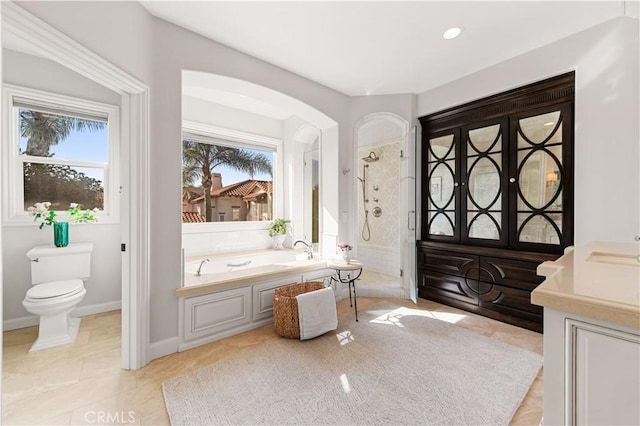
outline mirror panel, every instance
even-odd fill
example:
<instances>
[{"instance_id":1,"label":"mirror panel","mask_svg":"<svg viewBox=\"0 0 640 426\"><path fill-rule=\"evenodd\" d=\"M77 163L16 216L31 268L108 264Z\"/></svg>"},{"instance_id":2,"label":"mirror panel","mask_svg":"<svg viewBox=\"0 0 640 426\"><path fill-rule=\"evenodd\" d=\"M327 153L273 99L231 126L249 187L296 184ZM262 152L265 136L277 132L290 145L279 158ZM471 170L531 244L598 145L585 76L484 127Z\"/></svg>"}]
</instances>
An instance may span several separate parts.
<instances>
[{"instance_id":1,"label":"mirror panel","mask_svg":"<svg viewBox=\"0 0 640 426\"><path fill-rule=\"evenodd\" d=\"M467 221L469 229L469 238L475 238L493 240L500 240L500 229L498 225L500 222L501 217L499 212L495 212L490 214L477 214L469 212L467 215Z\"/></svg>"},{"instance_id":2,"label":"mirror panel","mask_svg":"<svg viewBox=\"0 0 640 426\"><path fill-rule=\"evenodd\" d=\"M474 153L495 152L501 150L501 135L499 135L500 129L500 124L489 126L471 130L467 133L469 138L468 143L469 148L468 153Z\"/></svg>"},{"instance_id":3,"label":"mirror panel","mask_svg":"<svg viewBox=\"0 0 640 426\"><path fill-rule=\"evenodd\" d=\"M430 157L432 156L435 158L430 158L429 161L433 161L435 159L450 159L454 157L455 153L453 148L454 140L454 135L452 134L430 139Z\"/></svg>"},{"instance_id":4,"label":"mirror panel","mask_svg":"<svg viewBox=\"0 0 640 426\"><path fill-rule=\"evenodd\" d=\"M454 231L453 227L454 219L452 212L447 212L445 213L431 213L429 217L431 224L429 228L429 232L431 235L452 236L454 235Z\"/></svg>"},{"instance_id":5,"label":"mirror panel","mask_svg":"<svg viewBox=\"0 0 640 426\"><path fill-rule=\"evenodd\" d=\"M543 142L547 144L562 142L562 127L560 111L555 111L548 113L526 118L519 120L519 134L518 143L519 147L524 147L532 144L539 144ZM545 141L553 132L553 136L547 141Z\"/></svg>"},{"instance_id":6,"label":"mirror panel","mask_svg":"<svg viewBox=\"0 0 640 426\"><path fill-rule=\"evenodd\" d=\"M528 214L518 214L517 220L518 232L518 240L522 242L532 243L555 244L560 244L560 235L559 231L562 229L562 213L551 213L546 215L551 219L551 221L544 216L540 215L536 215L532 217Z\"/></svg>"}]
</instances>

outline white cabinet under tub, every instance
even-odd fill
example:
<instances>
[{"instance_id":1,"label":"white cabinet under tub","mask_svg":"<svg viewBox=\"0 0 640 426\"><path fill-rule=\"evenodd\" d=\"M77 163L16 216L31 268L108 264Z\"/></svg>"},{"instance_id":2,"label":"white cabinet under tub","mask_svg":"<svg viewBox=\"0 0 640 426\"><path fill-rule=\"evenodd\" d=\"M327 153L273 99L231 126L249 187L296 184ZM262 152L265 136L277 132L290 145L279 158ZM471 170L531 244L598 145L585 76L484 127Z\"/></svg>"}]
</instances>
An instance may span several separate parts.
<instances>
[{"instance_id":1,"label":"white cabinet under tub","mask_svg":"<svg viewBox=\"0 0 640 426\"><path fill-rule=\"evenodd\" d=\"M255 328L272 323L273 295L276 288L285 285L297 282L301 275L293 277L282 278L258 283L219 290L191 296L179 297L180 340L179 351L183 351Z\"/></svg>"},{"instance_id":2,"label":"white cabinet under tub","mask_svg":"<svg viewBox=\"0 0 640 426\"><path fill-rule=\"evenodd\" d=\"M184 325L184 341L191 341L222 333L226 331L240 327L251 322L251 287L241 287L218 292L185 298L183 302L185 312L189 316Z\"/></svg>"}]
</instances>

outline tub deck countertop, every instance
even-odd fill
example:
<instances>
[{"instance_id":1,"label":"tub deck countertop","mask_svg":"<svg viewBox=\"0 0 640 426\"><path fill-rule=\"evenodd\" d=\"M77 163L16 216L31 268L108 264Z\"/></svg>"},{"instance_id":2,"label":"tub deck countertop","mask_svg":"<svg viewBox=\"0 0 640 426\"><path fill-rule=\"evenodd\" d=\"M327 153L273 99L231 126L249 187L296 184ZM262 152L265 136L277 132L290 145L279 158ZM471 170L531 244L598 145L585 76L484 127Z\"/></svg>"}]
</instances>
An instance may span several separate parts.
<instances>
[{"instance_id":1,"label":"tub deck countertop","mask_svg":"<svg viewBox=\"0 0 640 426\"><path fill-rule=\"evenodd\" d=\"M254 267L242 270L233 271L222 274L202 274L200 277L193 274L186 274L185 277L184 287L176 288L175 293L175 297L185 297L238 287L248 285L256 282L256 276L263 280L268 280L286 277L292 275L319 270L327 268L327 261L324 259L312 259L310 260L301 260Z\"/></svg>"}]
</instances>

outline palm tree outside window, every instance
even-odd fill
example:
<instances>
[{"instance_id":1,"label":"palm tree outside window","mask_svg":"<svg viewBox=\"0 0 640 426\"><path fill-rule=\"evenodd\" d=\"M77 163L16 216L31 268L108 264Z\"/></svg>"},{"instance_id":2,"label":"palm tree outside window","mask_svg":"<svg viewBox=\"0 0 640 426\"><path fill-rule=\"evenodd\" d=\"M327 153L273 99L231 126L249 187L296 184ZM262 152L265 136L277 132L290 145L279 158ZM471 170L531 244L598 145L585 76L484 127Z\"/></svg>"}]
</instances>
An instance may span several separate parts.
<instances>
[{"instance_id":1,"label":"palm tree outside window","mask_svg":"<svg viewBox=\"0 0 640 426\"><path fill-rule=\"evenodd\" d=\"M187 133L183 137L183 212L198 212L206 222L221 222L229 219L233 221L248 221L271 220L273 213L273 168L273 152L261 147L249 146L231 141L226 141ZM183 215L183 220L189 215Z\"/></svg>"},{"instance_id":2,"label":"palm tree outside window","mask_svg":"<svg viewBox=\"0 0 640 426\"><path fill-rule=\"evenodd\" d=\"M2 117L3 138L1 146L1 165L5 177L2 181L2 200L1 207L3 222L8 225L19 225L30 223L33 219L27 209L39 202L50 202L52 211L67 212L71 203L79 204L82 209L98 209L99 223L120 223L120 193L123 187L120 172L120 117L119 106L6 83L2 89L3 112Z\"/></svg>"}]
</instances>

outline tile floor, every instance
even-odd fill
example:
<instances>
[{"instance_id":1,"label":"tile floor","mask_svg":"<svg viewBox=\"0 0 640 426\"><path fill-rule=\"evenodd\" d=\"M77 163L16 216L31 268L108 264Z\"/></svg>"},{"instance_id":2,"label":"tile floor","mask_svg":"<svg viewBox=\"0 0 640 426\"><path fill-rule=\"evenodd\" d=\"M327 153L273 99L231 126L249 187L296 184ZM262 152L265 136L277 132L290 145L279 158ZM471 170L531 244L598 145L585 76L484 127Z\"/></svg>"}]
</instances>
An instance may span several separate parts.
<instances>
[{"instance_id":1,"label":"tile floor","mask_svg":"<svg viewBox=\"0 0 640 426\"><path fill-rule=\"evenodd\" d=\"M83 318L78 338L74 344L32 353L27 353L38 332L36 327L10 331L3 334L4 344L2 380L2 425L27 424L65 425L72 424L121 424L160 425L169 424L161 389L162 382L277 339L272 326L266 326L180 353L172 354L156 360L137 372L120 370L120 312L116 311ZM417 306L406 300L358 297L358 310L374 309L379 305L392 303L427 310L435 317L516 346L542 353L542 335L426 300L420 300ZM542 373L541 371L512 421L513 425L539 425L542 415ZM338 315L354 315L347 299L338 303Z\"/></svg>"}]
</instances>

